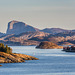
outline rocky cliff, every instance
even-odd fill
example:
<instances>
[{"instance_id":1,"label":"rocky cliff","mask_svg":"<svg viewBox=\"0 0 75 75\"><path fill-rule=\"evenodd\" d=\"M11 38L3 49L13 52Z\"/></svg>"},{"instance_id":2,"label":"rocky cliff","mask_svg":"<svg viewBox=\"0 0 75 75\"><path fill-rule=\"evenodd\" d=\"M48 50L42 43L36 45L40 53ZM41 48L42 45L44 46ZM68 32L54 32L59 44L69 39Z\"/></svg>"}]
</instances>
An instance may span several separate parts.
<instances>
[{"instance_id":1,"label":"rocky cliff","mask_svg":"<svg viewBox=\"0 0 75 75\"><path fill-rule=\"evenodd\" d=\"M33 31L33 32L38 31L38 29L26 24L22 22L16 21L12 20L14 21L9 22L8 25L7 31L6 34L19 34L24 32Z\"/></svg>"}]
</instances>

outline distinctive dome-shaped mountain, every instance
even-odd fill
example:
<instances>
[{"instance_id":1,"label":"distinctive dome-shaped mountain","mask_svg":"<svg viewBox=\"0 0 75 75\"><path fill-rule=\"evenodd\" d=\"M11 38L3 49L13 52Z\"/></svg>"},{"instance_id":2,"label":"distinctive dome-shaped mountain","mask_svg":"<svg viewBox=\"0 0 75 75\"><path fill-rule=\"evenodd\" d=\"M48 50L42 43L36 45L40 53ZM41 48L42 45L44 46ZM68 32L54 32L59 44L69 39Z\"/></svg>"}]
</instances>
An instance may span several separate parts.
<instances>
[{"instance_id":1,"label":"distinctive dome-shaped mountain","mask_svg":"<svg viewBox=\"0 0 75 75\"><path fill-rule=\"evenodd\" d=\"M16 21L12 20L14 21L9 22L8 24L8 28L6 34L19 34L24 32L33 31L34 32L40 30L38 29L33 27L22 22Z\"/></svg>"}]
</instances>

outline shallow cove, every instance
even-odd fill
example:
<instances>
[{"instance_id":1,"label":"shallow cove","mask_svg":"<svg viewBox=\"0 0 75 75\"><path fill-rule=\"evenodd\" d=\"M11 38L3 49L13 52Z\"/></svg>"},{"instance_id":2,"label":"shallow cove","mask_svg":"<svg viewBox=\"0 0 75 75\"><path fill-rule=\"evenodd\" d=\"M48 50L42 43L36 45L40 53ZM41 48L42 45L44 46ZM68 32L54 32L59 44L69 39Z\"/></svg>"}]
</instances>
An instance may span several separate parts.
<instances>
[{"instance_id":1,"label":"shallow cove","mask_svg":"<svg viewBox=\"0 0 75 75\"><path fill-rule=\"evenodd\" d=\"M30 55L36 57L40 59L38 60L29 60L23 63L10 63L0 64L4 66L0 67L0 75L75 75L75 53L65 52L60 49L35 49L35 46L11 46L12 49L13 47L13 53L18 53Z\"/></svg>"}]
</instances>

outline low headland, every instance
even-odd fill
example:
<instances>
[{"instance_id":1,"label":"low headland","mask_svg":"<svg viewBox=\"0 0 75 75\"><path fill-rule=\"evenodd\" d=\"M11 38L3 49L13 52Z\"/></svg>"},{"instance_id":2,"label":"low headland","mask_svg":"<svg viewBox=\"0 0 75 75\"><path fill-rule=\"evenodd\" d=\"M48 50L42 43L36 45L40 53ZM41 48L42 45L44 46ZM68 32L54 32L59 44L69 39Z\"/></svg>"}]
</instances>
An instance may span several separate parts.
<instances>
[{"instance_id":1,"label":"low headland","mask_svg":"<svg viewBox=\"0 0 75 75\"><path fill-rule=\"evenodd\" d=\"M35 48L46 49L62 49L63 47L64 46L59 46L54 43L46 41L42 42Z\"/></svg>"},{"instance_id":2,"label":"low headland","mask_svg":"<svg viewBox=\"0 0 75 75\"><path fill-rule=\"evenodd\" d=\"M12 53L12 49L6 45L5 47L4 44L0 43L0 63L18 63L25 62L25 60L38 60L38 58L31 56L23 54Z\"/></svg>"}]
</instances>

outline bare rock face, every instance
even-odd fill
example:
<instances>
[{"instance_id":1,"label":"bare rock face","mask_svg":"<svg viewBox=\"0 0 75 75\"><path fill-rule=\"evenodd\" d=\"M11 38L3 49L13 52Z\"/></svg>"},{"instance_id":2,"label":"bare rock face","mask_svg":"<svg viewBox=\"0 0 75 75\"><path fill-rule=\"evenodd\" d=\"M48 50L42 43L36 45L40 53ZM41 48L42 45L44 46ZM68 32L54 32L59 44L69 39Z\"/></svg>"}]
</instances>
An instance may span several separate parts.
<instances>
[{"instance_id":1,"label":"bare rock face","mask_svg":"<svg viewBox=\"0 0 75 75\"><path fill-rule=\"evenodd\" d=\"M35 48L46 49L60 49L64 47L60 46L59 46L51 42L45 41L43 42L42 42L39 44L40 45Z\"/></svg>"},{"instance_id":2,"label":"bare rock face","mask_svg":"<svg viewBox=\"0 0 75 75\"><path fill-rule=\"evenodd\" d=\"M34 31L38 31L39 30L35 28L26 24L22 22L16 21L12 21L8 23L8 28L6 34L19 34L25 32L32 31L36 32Z\"/></svg>"}]
</instances>

